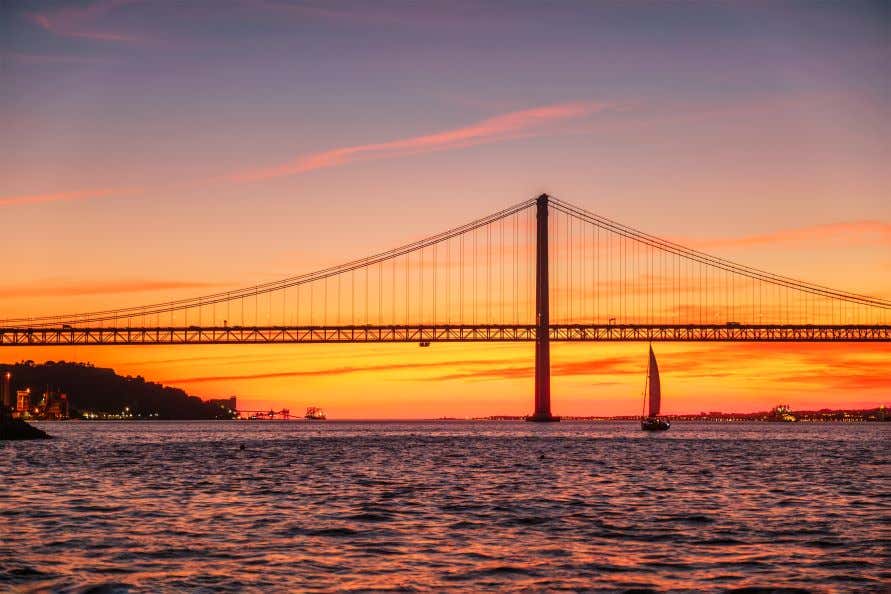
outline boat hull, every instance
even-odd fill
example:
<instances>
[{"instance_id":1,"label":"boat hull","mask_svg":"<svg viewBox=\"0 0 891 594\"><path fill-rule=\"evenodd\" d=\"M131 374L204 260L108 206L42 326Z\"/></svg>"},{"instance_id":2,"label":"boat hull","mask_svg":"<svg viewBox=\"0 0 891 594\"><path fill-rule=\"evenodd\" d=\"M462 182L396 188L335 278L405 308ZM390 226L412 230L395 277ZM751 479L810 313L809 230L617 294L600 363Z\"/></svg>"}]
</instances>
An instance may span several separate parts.
<instances>
[{"instance_id":1,"label":"boat hull","mask_svg":"<svg viewBox=\"0 0 891 594\"><path fill-rule=\"evenodd\" d=\"M666 420L651 417L641 420L641 429L645 431L664 431L670 429L670 423Z\"/></svg>"}]
</instances>

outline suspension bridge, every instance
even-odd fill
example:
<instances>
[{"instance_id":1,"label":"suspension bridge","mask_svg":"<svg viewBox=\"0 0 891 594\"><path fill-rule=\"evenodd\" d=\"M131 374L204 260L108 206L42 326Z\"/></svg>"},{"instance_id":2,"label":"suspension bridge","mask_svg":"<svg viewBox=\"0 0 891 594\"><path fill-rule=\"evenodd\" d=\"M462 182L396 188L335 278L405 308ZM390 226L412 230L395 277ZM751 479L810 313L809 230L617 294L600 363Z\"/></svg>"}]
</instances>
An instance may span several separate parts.
<instances>
[{"instance_id":1,"label":"suspension bridge","mask_svg":"<svg viewBox=\"0 0 891 594\"><path fill-rule=\"evenodd\" d=\"M550 341L610 341L891 342L891 301L840 290L755 269L656 237L544 194L462 226L375 255L325 269L254 286L187 299L102 311L0 320L0 346L238 344L311 343L405 343L526 341L535 343L535 411L530 420L553 420L550 409Z\"/></svg>"}]
</instances>

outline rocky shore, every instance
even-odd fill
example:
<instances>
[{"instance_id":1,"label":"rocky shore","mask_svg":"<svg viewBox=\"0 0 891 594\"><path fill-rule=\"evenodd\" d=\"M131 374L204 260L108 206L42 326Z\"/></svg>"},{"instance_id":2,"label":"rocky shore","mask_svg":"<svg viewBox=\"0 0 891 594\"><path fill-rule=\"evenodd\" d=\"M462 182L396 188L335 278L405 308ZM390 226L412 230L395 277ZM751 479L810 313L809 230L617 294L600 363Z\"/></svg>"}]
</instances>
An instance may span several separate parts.
<instances>
[{"instance_id":1,"label":"rocky shore","mask_svg":"<svg viewBox=\"0 0 891 594\"><path fill-rule=\"evenodd\" d=\"M20 419L7 418L0 418L0 440L18 440L41 439L51 439L50 435Z\"/></svg>"}]
</instances>

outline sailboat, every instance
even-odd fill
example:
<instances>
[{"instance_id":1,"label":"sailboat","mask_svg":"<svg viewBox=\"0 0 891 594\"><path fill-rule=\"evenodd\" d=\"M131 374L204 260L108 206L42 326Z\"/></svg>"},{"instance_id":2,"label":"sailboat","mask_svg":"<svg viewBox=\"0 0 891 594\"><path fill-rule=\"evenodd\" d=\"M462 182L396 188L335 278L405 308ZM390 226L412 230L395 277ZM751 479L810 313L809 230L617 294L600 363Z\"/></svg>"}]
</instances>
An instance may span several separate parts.
<instances>
[{"instance_id":1,"label":"sailboat","mask_svg":"<svg viewBox=\"0 0 891 594\"><path fill-rule=\"evenodd\" d=\"M642 412L641 425L641 429L647 431L663 431L669 429L670 423L666 420L658 418L661 404L661 384L657 362L651 345L650 344L647 378L644 391L644 411L646 411L647 401L649 397L649 405L648 416L644 417Z\"/></svg>"}]
</instances>

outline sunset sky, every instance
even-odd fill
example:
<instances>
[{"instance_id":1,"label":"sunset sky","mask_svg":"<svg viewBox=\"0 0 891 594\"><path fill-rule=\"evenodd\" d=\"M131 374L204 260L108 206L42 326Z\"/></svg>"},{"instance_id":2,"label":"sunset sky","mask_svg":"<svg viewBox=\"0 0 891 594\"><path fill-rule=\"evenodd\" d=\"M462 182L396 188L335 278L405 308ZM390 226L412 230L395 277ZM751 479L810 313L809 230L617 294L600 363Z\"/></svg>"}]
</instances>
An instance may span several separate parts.
<instances>
[{"instance_id":1,"label":"sunset sky","mask_svg":"<svg viewBox=\"0 0 891 594\"><path fill-rule=\"evenodd\" d=\"M344 2L257 0L168 3L131 0L3 2L0 16L0 319L136 305L244 287L360 258L467 222L544 192L647 232L751 266L844 290L891 299L891 50L886 2L557 2ZM323 406L333 418L426 417L531 413L532 404L532 344L457 344L418 350L417 345L3 348L0 361L75 359L174 385L205 397L236 394L246 408ZM765 410L780 402L800 408L891 405L891 345L655 344L663 371L664 413ZM646 344L552 346L554 414L636 414L646 369Z\"/></svg>"}]
</instances>

